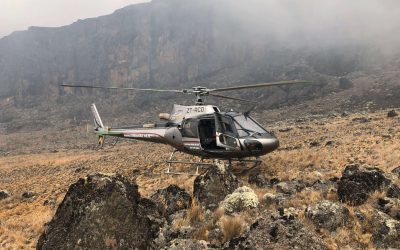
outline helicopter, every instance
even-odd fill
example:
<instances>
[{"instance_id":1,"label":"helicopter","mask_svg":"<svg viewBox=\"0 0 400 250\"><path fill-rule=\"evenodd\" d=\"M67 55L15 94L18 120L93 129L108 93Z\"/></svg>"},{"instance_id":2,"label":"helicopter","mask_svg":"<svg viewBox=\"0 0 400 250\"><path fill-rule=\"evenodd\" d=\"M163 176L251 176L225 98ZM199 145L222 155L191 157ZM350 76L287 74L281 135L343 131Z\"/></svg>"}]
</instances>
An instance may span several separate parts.
<instances>
[{"instance_id":1,"label":"helicopter","mask_svg":"<svg viewBox=\"0 0 400 250\"><path fill-rule=\"evenodd\" d=\"M304 83L310 83L309 81L293 80L219 88L210 88L198 86L191 89L174 90L170 89L148 89L128 87L112 87L81 85L62 84L63 87L101 89L112 89L132 91L163 92L186 94L191 94L195 96L195 105L189 106L174 104L171 113L160 113L159 118L163 122L125 127L109 127L104 125L95 104L90 105L94 118L94 132L98 137L98 143L102 146L106 136L138 140L171 145L174 149L168 161L167 174L183 174L170 171L171 164L180 163L193 164L197 166L195 175L198 175L198 166L207 166L212 164L203 162L203 159L209 159L228 160L230 165L232 161L253 162L255 167L261 163L260 156L270 153L279 147L279 140L270 132L259 124L250 114L258 102L219 94L221 92L248 89ZM223 112L217 106L205 104L203 100L204 96L211 96L254 104L250 110L243 113L233 111ZM172 159L176 152L181 152L201 158L201 162L176 161ZM255 156L255 160L248 159Z\"/></svg>"}]
</instances>

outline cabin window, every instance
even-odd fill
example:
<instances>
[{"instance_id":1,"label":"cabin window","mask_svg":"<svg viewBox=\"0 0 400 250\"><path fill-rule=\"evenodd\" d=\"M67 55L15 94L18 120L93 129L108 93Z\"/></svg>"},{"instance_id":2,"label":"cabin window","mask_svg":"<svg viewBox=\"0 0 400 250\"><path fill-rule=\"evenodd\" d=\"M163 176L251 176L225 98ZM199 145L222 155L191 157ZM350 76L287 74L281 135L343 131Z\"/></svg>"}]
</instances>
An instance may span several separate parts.
<instances>
[{"instance_id":1,"label":"cabin window","mask_svg":"<svg viewBox=\"0 0 400 250\"><path fill-rule=\"evenodd\" d=\"M198 138L198 120L196 119L189 119L185 120L182 126L182 133L183 137Z\"/></svg>"}]
</instances>

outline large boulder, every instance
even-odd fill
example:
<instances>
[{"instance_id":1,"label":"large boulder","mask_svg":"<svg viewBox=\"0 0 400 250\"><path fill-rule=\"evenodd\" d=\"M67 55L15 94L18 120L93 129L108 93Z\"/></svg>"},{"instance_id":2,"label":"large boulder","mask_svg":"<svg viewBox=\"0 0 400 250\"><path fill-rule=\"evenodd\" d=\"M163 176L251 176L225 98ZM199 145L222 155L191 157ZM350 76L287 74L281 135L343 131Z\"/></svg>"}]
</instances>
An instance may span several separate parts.
<instances>
[{"instance_id":1,"label":"large boulder","mask_svg":"<svg viewBox=\"0 0 400 250\"><path fill-rule=\"evenodd\" d=\"M381 189L386 186L390 184L390 180L386 178L383 171L377 168L367 167L362 167L357 164L351 164L346 166L341 178L338 184L338 189L337 191L340 201L345 202L351 205L360 205L366 202L369 197L370 193Z\"/></svg>"},{"instance_id":2,"label":"large boulder","mask_svg":"<svg viewBox=\"0 0 400 250\"><path fill-rule=\"evenodd\" d=\"M192 199L190 195L183 189L179 187L176 185L171 185L167 187L168 188L157 190L151 197L152 200L155 201L163 207L160 208L164 208L167 215L171 215L180 210L189 208L191 204Z\"/></svg>"},{"instance_id":3,"label":"large boulder","mask_svg":"<svg viewBox=\"0 0 400 250\"><path fill-rule=\"evenodd\" d=\"M330 231L335 231L339 227L345 225L349 221L349 217L350 213L348 209L341 204L335 203L327 200L323 200L314 205L308 206L305 211L305 216L310 219L317 228L322 228L326 229Z\"/></svg>"},{"instance_id":4,"label":"large boulder","mask_svg":"<svg viewBox=\"0 0 400 250\"><path fill-rule=\"evenodd\" d=\"M224 208L225 212L228 213L240 212L245 210L248 209L255 208L258 206L259 202L258 198L254 191L250 188L245 186L237 188L233 193L226 196L224 200L220 203L220 207Z\"/></svg>"},{"instance_id":5,"label":"large boulder","mask_svg":"<svg viewBox=\"0 0 400 250\"><path fill-rule=\"evenodd\" d=\"M215 166L211 166L204 174L197 176L194 181L194 185L193 196L207 208L213 209L217 208L218 204L229 194L230 194L239 187L239 182L235 175L231 171L227 166L221 162L218 162Z\"/></svg>"},{"instance_id":6,"label":"large boulder","mask_svg":"<svg viewBox=\"0 0 400 250\"><path fill-rule=\"evenodd\" d=\"M45 230L40 237L36 249L147 249L153 247L153 241L158 235L160 226L163 222L161 214L156 205L153 201L140 197L136 183L131 183L124 177L120 175L96 174L80 179L76 183L71 185L69 189L52 220L46 225Z\"/></svg>"},{"instance_id":7,"label":"large boulder","mask_svg":"<svg viewBox=\"0 0 400 250\"><path fill-rule=\"evenodd\" d=\"M261 218L253 224L247 232L240 236L231 240L224 245L224 249L304 249L317 249L319 250L328 249L328 247L320 236L315 233L315 231L303 224L297 218L292 218L288 219L270 211L265 211L264 214L261 214Z\"/></svg>"}]
</instances>

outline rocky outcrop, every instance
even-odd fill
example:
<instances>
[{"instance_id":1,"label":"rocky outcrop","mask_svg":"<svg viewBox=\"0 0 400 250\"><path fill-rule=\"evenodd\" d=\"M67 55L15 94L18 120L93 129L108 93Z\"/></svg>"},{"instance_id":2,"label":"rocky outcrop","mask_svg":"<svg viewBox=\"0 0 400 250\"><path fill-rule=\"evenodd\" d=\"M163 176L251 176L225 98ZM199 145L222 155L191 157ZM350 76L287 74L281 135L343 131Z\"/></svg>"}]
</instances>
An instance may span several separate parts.
<instances>
[{"instance_id":1,"label":"rocky outcrop","mask_svg":"<svg viewBox=\"0 0 400 250\"><path fill-rule=\"evenodd\" d=\"M341 204L340 204L325 200L323 200L314 205L307 207L305 211L305 216L311 220L316 227L326 229L330 231L335 231L339 227L343 226L347 224L349 220L349 210Z\"/></svg>"},{"instance_id":2,"label":"rocky outcrop","mask_svg":"<svg viewBox=\"0 0 400 250\"><path fill-rule=\"evenodd\" d=\"M383 171L377 168L369 167L363 167L356 164L351 164L346 166L338 183L338 189L337 191L340 201L345 202L352 205L359 205L365 203L369 196L371 192L381 189L386 186L390 184L390 180L386 178Z\"/></svg>"},{"instance_id":3,"label":"rocky outcrop","mask_svg":"<svg viewBox=\"0 0 400 250\"><path fill-rule=\"evenodd\" d=\"M194 186L193 195L200 203L204 204L206 208L215 209L222 200L229 194L235 191L239 187L239 182L235 175L231 171L225 164L221 162L215 166L211 166L204 174L198 176L194 181Z\"/></svg>"},{"instance_id":4,"label":"rocky outcrop","mask_svg":"<svg viewBox=\"0 0 400 250\"><path fill-rule=\"evenodd\" d=\"M237 188L233 193L226 196L224 200L220 203L220 207L224 208L225 212L228 213L240 212L249 209L258 207L259 201L257 196L251 188L245 186Z\"/></svg>"},{"instance_id":5,"label":"rocky outcrop","mask_svg":"<svg viewBox=\"0 0 400 250\"><path fill-rule=\"evenodd\" d=\"M191 196L183 189L179 187L176 185L171 185L167 187L168 188L158 190L158 191L151 196L152 200L157 202L161 205L160 209L165 209L167 215L171 215L180 210L189 208L191 204L192 200Z\"/></svg>"},{"instance_id":6,"label":"rocky outcrop","mask_svg":"<svg viewBox=\"0 0 400 250\"><path fill-rule=\"evenodd\" d=\"M317 249L319 250L328 248L322 239L314 231L307 227L298 220L293 218L289 219L284 218L277 214L273 213L271 214L269 210L267 213L261 215L261 219L255 222L250 228L250 230L243 235L228 242L224 245L224 249Z\"/></svg>"},{"instance_id":7,"label":"rocky outcrop","mask_svg":"<svg viewBox=\"0 0 400 250\"><path fill-rule=\"evenodd\" d=\"M77 183L71 185L64 199L58 208L54 217L47 225L37 244L37 249L147 249L152 247L153 241L158 235L160 226L162 222L161 214L155 203L150 200L140 197L137 185L128 181L125 177L118 175L96 174L83 179L79 179Z\"/></svg>"}]
</instances>

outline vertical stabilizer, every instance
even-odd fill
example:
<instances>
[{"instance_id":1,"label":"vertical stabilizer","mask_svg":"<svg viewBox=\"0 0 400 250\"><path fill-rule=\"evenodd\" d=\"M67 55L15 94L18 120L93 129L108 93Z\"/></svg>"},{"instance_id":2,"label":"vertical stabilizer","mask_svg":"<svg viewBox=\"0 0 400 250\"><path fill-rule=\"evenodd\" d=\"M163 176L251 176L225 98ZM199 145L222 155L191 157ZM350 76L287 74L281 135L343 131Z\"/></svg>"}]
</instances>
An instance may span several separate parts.
<instances>
[{"instance_id":1,"label":"vertical stabilizer","mask_svg":"<svg viewBox=\"0 0 400 250\"><path fill-rule=\"evenodd\" d=\"M94 116L94 124L96 128L104 128L104 126L101 119L96 107L95 104L92 104L91 107L92 112Z\"/></svg>"}]
</instances>

